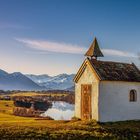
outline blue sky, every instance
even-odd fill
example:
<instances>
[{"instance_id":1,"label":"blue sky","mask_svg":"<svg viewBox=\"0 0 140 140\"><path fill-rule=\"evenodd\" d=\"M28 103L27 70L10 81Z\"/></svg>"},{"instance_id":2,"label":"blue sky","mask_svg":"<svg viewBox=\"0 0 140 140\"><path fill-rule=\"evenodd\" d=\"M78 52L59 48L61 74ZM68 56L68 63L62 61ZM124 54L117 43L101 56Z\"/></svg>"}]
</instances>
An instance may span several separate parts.
<instances>
[{"instance_id":1,"label":"blue sky","mask_svg":"<svg viewBox=\"0 0 140 140\"><path fill-rule=\"evenodd\" d=\"M140 51L140 0L68 0L0 0L0 63L0 68L9 72L19 71L24 73L43 74L47 74L54 75L62 73L76 73L82 62L85 58L83 54L88 48L96 35L100 46L105 56L102 60L129 62L129 63L133 62L139 65L138 54Z\"/></svg>"}]
</instances>

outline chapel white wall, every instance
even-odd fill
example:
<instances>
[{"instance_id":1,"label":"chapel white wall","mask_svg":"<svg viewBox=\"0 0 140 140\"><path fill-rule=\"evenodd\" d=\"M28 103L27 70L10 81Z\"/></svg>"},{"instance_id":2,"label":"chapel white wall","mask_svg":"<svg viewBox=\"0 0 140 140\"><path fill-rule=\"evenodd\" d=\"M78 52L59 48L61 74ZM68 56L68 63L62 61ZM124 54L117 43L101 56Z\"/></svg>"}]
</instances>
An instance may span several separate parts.
<instances>
[{"instance_id":1,"label":"chapel white wall","mask_svg":"<svg viewBox=\"0 0 140 140\"><path fill-rule=\"evenodd\" d=\"M99 120L100 122L117 121L131 120L140 119L140 81L139 83L133 82L109 82L101 81L99 87ZM131 89L135 89L137 92L137 102L130 102L129 99L129 93Z\"/></svg>"},{"instance_id":2,"label":"chapel white wall","mask_svg":"<svg viewBox=\"0 0 140 140\"><path fill-rule=\"evenodd\" d=\"M82 75L78 81L78 83L75 83L75 116L79 118L81 118L81 85L84 84L91 84L92 86L91 101L92 115L92 119L98 120L98 87L99 89L98 83L98 79L97 81L96 77L89 66L87 64L87 68L86 66L85 70Z\"/></svg>"}]
</instances>

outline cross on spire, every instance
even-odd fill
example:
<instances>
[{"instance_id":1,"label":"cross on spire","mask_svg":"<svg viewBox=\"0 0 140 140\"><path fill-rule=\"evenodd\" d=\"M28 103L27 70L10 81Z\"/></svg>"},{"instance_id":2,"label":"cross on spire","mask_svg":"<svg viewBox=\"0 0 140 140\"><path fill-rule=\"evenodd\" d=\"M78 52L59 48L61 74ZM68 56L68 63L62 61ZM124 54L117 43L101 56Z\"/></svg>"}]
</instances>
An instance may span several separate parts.
<instances>
[{"instance_id":1,"label":"cross on spire","mask_svg":"<svg viewBox=\"0 0 140 140\"><path fill-rule=\"evenodd\" d=\"M85 56L90 57L96 59L98 58L96 57L103 57L104 56L99 47L96 37L95 38L87 52L86 51Z\"/></svg>"}]
</instances>

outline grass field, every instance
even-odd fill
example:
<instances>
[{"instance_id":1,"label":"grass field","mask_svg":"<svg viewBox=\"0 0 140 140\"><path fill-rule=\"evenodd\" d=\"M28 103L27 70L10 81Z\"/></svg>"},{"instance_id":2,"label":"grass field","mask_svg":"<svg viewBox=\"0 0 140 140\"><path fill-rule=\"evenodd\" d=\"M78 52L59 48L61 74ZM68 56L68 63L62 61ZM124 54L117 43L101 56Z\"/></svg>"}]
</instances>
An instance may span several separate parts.
<instances>
[{"instance_id":1,"label":"grass field","mask_svg":"<svg viewBox=\"0 0 140 140\"><path fill-rule=\"evenodd\" d=\"M55 140L78 140L76 139L83 140L104 139L108 140L111 139L121 139L119 140L126 139L140 139L140 121L134 121L111 123L98 123L95 121L81 121L77 120L67 121L44 120L42 120L38 118L34 118L20 117L12 115L13 103L12 101L0 101L0 139L11 139L17 139L15 140L22 139L37 139L44 140L42 139Z\"/></svg>"},{"instance_id":2,"label":"grass field","mask_svg":"<svg viewBox=\"0 0 140 140\"><path fill-rule=\"evenodd\" d=\"M19 93L7 94L9 96L40 96L38 95L43 96L50 96L48 95L55 96L60 96L64 95L64 96L67 94L59 93L52 93L54 94L50 93L44 94L43 93L31 92L17 92Z\"/></svg>"}]
</instances>

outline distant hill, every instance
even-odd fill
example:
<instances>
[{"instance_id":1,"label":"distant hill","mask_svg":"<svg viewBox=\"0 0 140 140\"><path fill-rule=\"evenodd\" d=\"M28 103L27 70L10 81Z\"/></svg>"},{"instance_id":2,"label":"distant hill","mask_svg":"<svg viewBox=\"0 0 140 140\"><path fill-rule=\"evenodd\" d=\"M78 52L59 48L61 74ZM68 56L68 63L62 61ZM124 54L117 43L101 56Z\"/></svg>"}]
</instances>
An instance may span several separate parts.
<instances>
[{"instance_id":1,"label":"distant hill","mask_svg":"<svg viewBox=\"0 0 140 140\"><path fill-rule=\"evenodd\" d=\"M62 74L55 76L50 76L46 74L40 75L35 75L31 74L25 75L19 72L9 73L6 72L2 70L0 70L0 90L28 90L26 91L35 90L66 90L73 91L74 89L74 84L73 82L74 74L69 74L71 75L66 74Z\"/></svg>"},{"instance_id":2,"label":"distant hill","mask_svg":"<svg viewBox=\"0 0 140 140\"><path fill-rule=\"evenodd\" d=\"M56 76L42 75L32 75L28 74L30 75L25 75L39 85L42 86L43 86L48 90L69 90L73 91L74 89L74 81L73 83L74 74L69 74L71 75L65 74L61 74Z\"/></svg>"},{"instance_id":3,"label":"distant hill","mask_svg":"<svg viewBox=\"0 0 140 140\"><path fill-rule=\"evenodd\" d=\"M74 91L75 89L74 84L73 86L66 89L66 90L70 91Z\"/></svg>"},{"instance_id":4,"label":"distant hill","mask_svg":"<svg viewBox=\"0 0 140 140\"><path fill-rule=\"evenodd\" d=\"M0 89L3 90L40 90L44 88L42 87L41 87L30 79L21 73L17 72L12 73L10 74L2 70L0 70Z\"/></svg>"}]
</instances>

